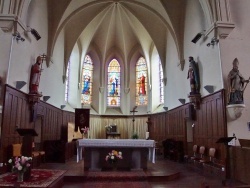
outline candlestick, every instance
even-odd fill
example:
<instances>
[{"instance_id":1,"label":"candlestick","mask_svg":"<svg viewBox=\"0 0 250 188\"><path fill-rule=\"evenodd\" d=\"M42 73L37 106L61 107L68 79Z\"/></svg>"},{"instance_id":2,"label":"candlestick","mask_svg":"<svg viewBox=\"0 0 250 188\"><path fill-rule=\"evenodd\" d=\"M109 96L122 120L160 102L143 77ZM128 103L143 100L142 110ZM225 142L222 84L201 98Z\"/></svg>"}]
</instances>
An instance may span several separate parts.
<instances>
[{"instance_id":1,"label":"candlestick","mask_svg":"<svg viewBox=\"0 0 250 188\"><path fill-rule=\"evenodd\" d=\"M146 139L149 139L149 132L146 132Z\"/></svg>"}]
</instances>

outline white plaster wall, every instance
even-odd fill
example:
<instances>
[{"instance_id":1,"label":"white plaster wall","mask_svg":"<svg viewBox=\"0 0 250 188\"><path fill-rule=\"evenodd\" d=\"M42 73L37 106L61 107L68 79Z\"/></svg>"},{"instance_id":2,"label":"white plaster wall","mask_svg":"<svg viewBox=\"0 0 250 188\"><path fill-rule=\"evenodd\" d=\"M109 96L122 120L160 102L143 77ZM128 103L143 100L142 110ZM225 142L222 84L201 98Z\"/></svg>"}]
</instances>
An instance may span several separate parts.
<instances>
[{"instance_id":1,"label":"white plaster wall","mask_svg":"<svg viewBox=\"0 0 250 188\"><path fill-rule=\"evenodd\" d=\"M102 105L101 96L100 98L101 93L100 93L99 89L101 85L101 78L100 69L101 69L99 56L95 53L91 53L91 57L94 65L93 76L93 88L92 92L93 96L92 103L92 108L94 111L91 110L91 112L92 114L100 112L102 108L100 108L104 105Z\"/></svg>"},{"instance_id":2,"label":"white plaster wall","mask_svg":"<svg viewBox=\"0 0 250 188\"><path fill-rule=\"evenodd\" d=\"M217 91L223 88L223 83L221 71L220 55L219 50L219 45L212 46L208 47L207 45L211 40L213 36L207 35L209 36L202 36L200 40L195 43L191 42L191 41L195 36L198 33L208 29L210 26L206 24L207 22L205 19L204 14L202 10L199 1L192 0L187 2L186 16L184 38L184 56L186 61L184 70L187 82L186 81L185 92L187 95L190 91L190 87L189 80L187 80L187 74L189 65L188 58L189 56L193 56L195 61L198 63L200 74L200 92L203 97L209 94L204 88L205 85L210 85L214 86L214 90ZM187 97L185 101L190 101Z\"/></svg>"},{"instance_id":3,"label":"white plaster wall","mask_svg":"<svg viewBox=\"0 0 250 188\"><path fill-rule=\"evenodd\" d=\"M48 95L52 97L49 99L49 103L59 108L60 108L61 105L66 105L64 97L65 91L65 85L62 78L63 74L64 60L64 51L62 46L64 46L64 34L65 33L61 32L55 44L55 46L53 54L53 62L47 70L42 76L43 79L47 79L43 81L45 82L40 81L45 84L43 89L48 92Z\"/></svg>"},{"instance_id":4,"label":"white plaster wall","mask_svg":"<svg viewBox=\"0 0 250 188\"><path fill-rule=\"evenodd\" d=\"M249 62L250 56L249 57L250 51L250 47L249 43L250 39L249 32L250 34L250 24L249 20L250 14L249 9L250 11L250 1L244 0L239 0L235 1L231 0L229 2L231 13L231 17L232 21L235 25L235 28L225 40L221 40L220 44L221 48L221 57L223 73L223 77L225 81L225 87L227 88L226 78L229 72L232 68L232 63L234 58L238 58L239 62L239 70L242 75L247 79L249 78L250 74ZM228 119L228 136L232 136L234 132L237 138L249 139L250 133L246 123L250 121L249 111L250 113L250 86L248 85L245 90L244 95L244 101L246 108L244 109L241 117L233 121ZM237 140L236 144L239 145L238 140Z\"/></svg>"},{"instance_id":5,"label":"white plaster wall","mask_svg":"<svg viewBox=\"0 0 250 188\"><path fill-rule=\"evenodd\" d=\"M157 51L155 47L154 47L151 58L151 62L152 66L151 65L152 75L152 92L151 90L152 95L151 100L150 100L152 108L151 110L152 112L156 110L158 106L159 104L160 106L160 92L159 88L160 84L159 79L160 75L159 74L159 56ZM161 110L163 111L163 107Z\"/></svg>"},{"instance_id":6,"label":"white plaster wall","mask_svg":"<svg viewBox=\"0 0 250 188\"><path fill-rule=\"evenodd\" d=\"M9 62L9 58L11 51L10 52L11 47L12 35L12 33L7 33L1 32L0 37L0 52L1 50L0 57L1 61L0 62L0 76L3 77L4 81L6 79L7 73Z\"/></svg>"},{"instance_id":7,"label":"white plaster wall","mask_svg":"<svg viewBox=\"0 0 250 188\"><path fill-rule=\"evenodd\" d=\"M42 37L38 42L29 31L27 34L25 30L19 33L25 40L24 42L13 40L13 44L11 46L12 33L5 33L1 35L1 39L3 36L5 40L1 40L1 53L0 57L4 59L1 62L1 70L0 74L2 74L6 80L6 83L14 87L16 86L16 81L25 81L27 84L20 90L28 94L29 90L28 84L29 86L30 69L32 64L34 64L37 56L47 52L47 32L48 28L47 17L47 5L46 1L40 1L36 0L31 2L27 14L27 20L22 20L21 17L21 22L26 26L30 26L36 29ZM39 91L42 91L43 86L43 80L41 77L41 81ZM9 55L12 57L9 60ZM46 69L44 64L43 67Z\"/></svg>"},{"instance_id":8,"label":"white plaster wall","mask_svg":"<svg viewBox=\"0 0 250 188\"><path fill-rule=\"evenodd\" d=\"M80 108L81 107L80 98L80 94L82 86L82 85L78 83L81 82L81 78L79 81L79 68L80 70L79 63L79 55L80 53L78 47L75 45L71 54L70 61L71 62L70 64L69 83L69 87L68 102L66 105L65 109L69 111L73 111L75 107L76 108ZM78 89L78 84L79 86L79 88ZM65 87L65 84L64 85Z\"/></svg>"},{"instance_id":9,"label":"white plaster wall","mask_svg":"<svg viewBox=\"0 0 250 188\"><path fill-rule=\"evenodd\" d=\"M168 36L168 41L166 55L166 65L167 85L165 91L165 105L170 109L174 108L181 105L178 99L181 98L186 99L186 102L190 102L188 97L190 90L190 86L189 81L187 78L187 74L189 65L188 58L189 56L193 56L195 61L199 64L200 76L201 87L200 92L203 97L209 94L204 88L205 85L213 85L215 90L215 91L219 90L223 88L223 83L221 71L220 57L219 50L218 46L210 47L206 47L210 40L212 36L208 36L207 38L202 37L196 44L192 43L191 41L197 33L208 29L208 25L205 24L206 22L203 12L200 5L199 1L191 0L187 1L185 21L184 38L184 52L185 64L183 72L178 65L179 60L177 56L177 53L173 39L171 36Z\"/></svg>"},{"instance_id":10,"label":"white plaster wall","mask_svg":"<svg viewBox=\"0 0 250 188\"><path fill-rule=\"evenodd\" d=\"M186 78L186 74L183 70L182 72L179 65L178 67L178 62L179 62L177 54L177 52L173 38L169 35L168 36L167 41L166 62L166 69L167 83L164 92L164 106L169 108L169 110L181 105L181 103L177 100L180 98L186 98L186 95L185 82L187 82Z\"/></svg>"}]
</instances>

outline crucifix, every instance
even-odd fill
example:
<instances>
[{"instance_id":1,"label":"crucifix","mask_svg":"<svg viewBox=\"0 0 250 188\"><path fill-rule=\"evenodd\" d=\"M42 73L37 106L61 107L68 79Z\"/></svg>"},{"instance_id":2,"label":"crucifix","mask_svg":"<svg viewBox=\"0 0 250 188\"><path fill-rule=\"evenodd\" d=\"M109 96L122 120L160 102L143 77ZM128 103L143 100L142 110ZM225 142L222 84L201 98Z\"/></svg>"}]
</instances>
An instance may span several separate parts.
<instances>
[{"instance_id":1,"label":"crucifix","mask_svg":"<svg viewBox=\"0 0 250 188\"><path fill-rule=\"evenodd\" d=\"M129 112L133 113L133 120L132 118L133 126L133 134L134 132L134 123L135 119L134 118L135 112L139 112L135 110L137 107L138 106L135 106L132 111Z\"/></svg>"}]
</instances>

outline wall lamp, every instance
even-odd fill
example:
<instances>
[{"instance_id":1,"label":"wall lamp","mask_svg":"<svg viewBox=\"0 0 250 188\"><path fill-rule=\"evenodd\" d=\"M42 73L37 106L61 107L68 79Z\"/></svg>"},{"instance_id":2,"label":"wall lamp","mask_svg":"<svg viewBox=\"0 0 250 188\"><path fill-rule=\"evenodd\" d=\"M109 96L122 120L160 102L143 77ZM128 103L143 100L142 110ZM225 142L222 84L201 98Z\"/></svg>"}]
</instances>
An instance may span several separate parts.
<instances>
[{"instance_id":1,"label":"wall lamp","mask_svg":"<svg viewBox=\"0 0 250 188\"><path fill-rule=\"evenodd\" d=\"M26 28L28 28L27 32L31 32L31 33L36 39L37 40L41 39L41 36L40 35L35 29L31 28L29 26Z\"/></svg>"},{"instance_id":2,"label":"wall lamp","mask_svg":"<svg viewBox=\"0 0 250 188\"><path fill-rule=\"evenodd\" d=\"M166 111L168 111L168 107L164 107L162 108Z\"/></svg>"},{"instance_id":3,"label":"wall lamp","mask_svg":"<svg viewBox=\"0 0 250 188\"><path fill-rule=\"evenodd\" d=\"M24 81L16 81L16 89L20 89L19 90L25 85L26 85L26 82Z\"/></svg>"},{"instance_id":4,"label":"wall lamp","mask_svg":"<svg viewBox=\"0 0 250 188\"><path fill-rule=\"evenodd\" d=\"M179 98L181 99L177 99L183 104L185 104L185 99Z\"/></svg>"},{"instance_id":5,"label":"wall lamp","mask_svg":"<svg viewBox=\"0 0 250 188\"><path fill-rule=\"evenodd\" d=\"M13 34L13 35L17 41L21 40L23 42L26 40L22 37L21 36L19 32L17 32Z\"/></svg>"},{"instance_id":6,"label":"wall lamp","mask_svg":"<svg viewBox=\"0 0 250 188\"><path fill-rule=\"evenodd\" d=\"M213 46L219 42L219 41L220 40L215 37L214 36L211 40L211 42L207 44L207 47L210 47L212 45Z\"/></svg>"},{"instance_id":7,"label":"wall lamp","mask_svg":"<svg viewBox=\"0 0 250 188\"><path fill-rule=\"evenodd\" d=\"M61 107L59 108L64 109L66 105L61 105Z\"/></svg>"},{"instance_id":8,"label":"wall lamp","mask_svg":"<svg viewBox=\"0 0 250 188\"><path fill-rule=\"evenodd\" d=\"M196 35L191 41L191 42L196 43L202 36L203 34L204 36L205 30L202 32L200 32L197 34Z\"/></svg>"},{"instance_id":9,"label":"wall lamp","mask_svg":"<svg viewBox=\"0 0 250 188\"><path fill-rule=\"evenodd\" d=\"M207 85L203 87L207 90L207 92L211 94L212 93L214 93L214 86L210 85Z\"/></svg>"},{"instance_id":10,"label":"wall lamp","mask_svg":"<svg viewBox=\"0 0 250 188\"><path fill-rule=\"evenodd\" d=\"M43 96L43 101L47 102L46 101L51 97L49 96Z\"/></svg>"}]
</instances>

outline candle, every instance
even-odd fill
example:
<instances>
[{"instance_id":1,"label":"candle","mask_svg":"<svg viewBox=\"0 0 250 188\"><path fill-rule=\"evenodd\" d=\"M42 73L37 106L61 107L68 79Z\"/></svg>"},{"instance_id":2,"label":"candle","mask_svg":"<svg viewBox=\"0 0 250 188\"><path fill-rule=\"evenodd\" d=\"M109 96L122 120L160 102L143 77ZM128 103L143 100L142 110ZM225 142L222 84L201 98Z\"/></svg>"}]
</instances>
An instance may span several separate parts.
<instances>
[{"instance_id":1,"label":"candle","mask_svg":"<svg viewBox=\"0 0 250 188\"><path fill-rule=\"evenodd\" d=\"M149 137L149 132L146 132L146 139L150 138Z\"/></svg>"}]
</instances>

